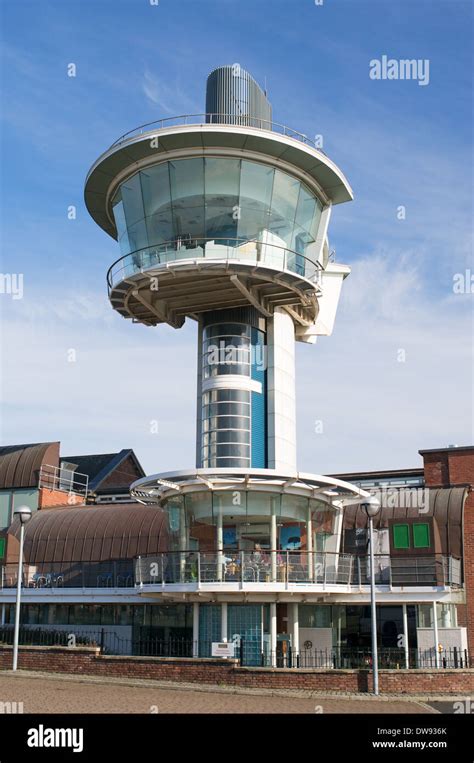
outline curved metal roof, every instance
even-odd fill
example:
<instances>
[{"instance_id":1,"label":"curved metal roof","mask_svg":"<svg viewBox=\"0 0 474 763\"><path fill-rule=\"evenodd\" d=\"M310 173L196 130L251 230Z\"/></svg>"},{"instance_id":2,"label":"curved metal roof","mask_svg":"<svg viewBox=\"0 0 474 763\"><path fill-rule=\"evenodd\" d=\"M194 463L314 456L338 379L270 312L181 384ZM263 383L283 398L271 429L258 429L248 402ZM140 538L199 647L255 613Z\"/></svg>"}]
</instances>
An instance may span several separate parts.
<instances>
[{"instance_id":1,"label":"curved metal roof","mask_svg":"<svg viewBox=\"0 0 474 763\"><path fill-rule=\"evenodd\" d=\"M429 503L428 510L421 513L418 506L383 506L380 512L374 519L374 528L387 528L391 519L401 520L409 518L424 518L431 517L435 519L439 530L442 550L442 554L449 554L459 558L462 558L463 530L463 516L464 504L469 491L467 487L455 487L451 488L426 488L429 492ZM352 505L345 508L344 512L343 527L347 529L365 528L367 524L367 515L360 505ZM389 488L394 491L398 488Z\"/></svg>"},{"instance_id":2,"label":"curved metal roof","mask_svg":"<svg viewBox=\"0 0 474 763\"><path fill-rule=\"evenodd\" d=\"M0 489L38 487L39 471L43 464L58 466L59 462L59 442L27 444L0 447Z\"/></svg>"},{"instance_id":3,"label":"curved metal roof","mask_svg":"<svg viewBox=\"0 0 474 763\"><path fill-rule=\"evenodd\" d=\"M30 564L49 562L81 562L102 561L112 559L130 559L138 555L168 551L167 515L163 510L137 503L132 504L105 504L75 508L43 510L34 513L25 530L25 561ZM19 521L15 520L9 530L9 534L15 536L19 535Z\"/></svg>"}]
</instances>

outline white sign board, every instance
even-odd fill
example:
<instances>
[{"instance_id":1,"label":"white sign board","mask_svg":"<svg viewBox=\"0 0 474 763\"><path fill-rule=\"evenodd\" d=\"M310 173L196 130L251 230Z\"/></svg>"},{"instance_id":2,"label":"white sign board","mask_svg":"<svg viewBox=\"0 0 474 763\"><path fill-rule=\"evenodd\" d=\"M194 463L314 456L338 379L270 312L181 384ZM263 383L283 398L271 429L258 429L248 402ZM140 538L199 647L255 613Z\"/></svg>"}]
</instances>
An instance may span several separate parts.
<instances>
[{"instance_id":1,"label":"white sign board","mask_svg":"<svg viewBox=\"0 0 474 763\"><path fill-rule=\"evenodd\" d=\"M234 657L235 646L233 643L223 642L212 642L212 657Z\"/></svg>"}]
</instances>

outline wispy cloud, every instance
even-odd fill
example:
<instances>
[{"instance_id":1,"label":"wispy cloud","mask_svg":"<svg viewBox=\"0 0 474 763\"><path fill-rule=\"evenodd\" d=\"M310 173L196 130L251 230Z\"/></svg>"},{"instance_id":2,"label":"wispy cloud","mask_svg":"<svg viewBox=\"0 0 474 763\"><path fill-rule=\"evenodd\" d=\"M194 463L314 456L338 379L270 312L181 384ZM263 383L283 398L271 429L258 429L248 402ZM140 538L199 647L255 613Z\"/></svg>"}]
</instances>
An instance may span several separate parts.
<instances>
[{"instance_id":1,"label":"wispy cloud","mask_svg":"<svg viewBox=\"0 0 474 763\"><path fill-rule=\"evenodd\" d=\"M182 89L176 79L171 82L169 77L165 78L150 70L146 69L143 76L142 88L148 102L154 106L158 106L161 112L175 116L185 113L189 113L199 111L202 107L196 107L196 100L188 96Z\"/></svg>"}]
</instances>

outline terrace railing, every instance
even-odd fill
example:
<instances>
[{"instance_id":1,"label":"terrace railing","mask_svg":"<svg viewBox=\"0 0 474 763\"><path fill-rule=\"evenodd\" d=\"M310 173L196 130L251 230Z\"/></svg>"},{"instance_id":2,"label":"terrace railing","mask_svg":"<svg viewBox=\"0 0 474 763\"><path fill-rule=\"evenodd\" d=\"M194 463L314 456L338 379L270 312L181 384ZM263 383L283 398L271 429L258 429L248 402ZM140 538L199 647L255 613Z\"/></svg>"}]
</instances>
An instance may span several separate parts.
<instances>
[{"instance_id":1,"label":"terrace railing","mask_svg":"<svg viewBox=\"0 0 474 763\"><path fill-rule=\"evenodd\" d=\"M107 282L109 293L118 284L138 273L146 273L148 270L184 260L224 261L230 264L236 261L243 262L257 266L268 267L283 273L293 273L314 283L318 288L321 284L322 266L304 255L285 247L252 239L234 238L206 238L200 237L192 239L181 238L146 247L124 255L113 263L107 272Z\"/></svg>"},{"instance_id":2,"label":"terrace railing","mask_svg":"<svg viewBox=\"0 0 474 763\"><path fill-rule=\"evenodd\" d=\"M196 113L169 117L143 124L129 131L118 138L110 148L114 148L129 140L136 138L151 131L155 132L166 128L180 126L216 124L244 126L256 129L279 133L316 149L320 152L324 153L317 143L306 135L285 125L261 118L248 115L240 115L221 113Z\"/></svg>"},{"instance_id":3,"label":"terrace railing","mask_svg":"<svg viewBox=\"0 0 474 763\"><path fill-rule=\"evenodd\" d=\"M370 585L370 562L367 557L341 553L328 553L300 551L275 551L265 550L258 552L223 551L219 552L176 551L138 557L130 560L110 560L98 562L75 562L24 564L22 585L29 589L60 588L131 588L135 586L168 585L242 584L275 585L313 584L324 587L337 585L358 588ZM409 586L446 586L461 587L461 560L436 554L429 557L404 557L392 558L388 555L375 555L375 584L394 587ZM17 584L17 564L6 564L0 568L0 588L14 588Z\"/></svg>"},{"instance_id":4,"label":"terrace railing","mask_svg":"<svg viewBox=\"0 0 474 763\"><path fill-rule=\"evenodd\" d=\"M83 563L79 562L45 563L35 565L29 564L23 564L23 586L29 589L62 588L110 588L133 587L135 583L134 576L133 560L109 560L111 561ZM7 564L2 566L0 578L1 588L8 588L17 587L18 569L16 564Z\"/></svg>"},{"instance_id":5,"label":"terrace railing","mask_svg":"<svg viewBox=\"0 0 474 763\"><path fill-rule=\"evenodd\" d=\"M184 551L137 557L135 561L135 580L138 585L202 584L213 583L250 583L267 584L272 583L297 584L340 585L360 587L370 585L370 561L368 557L341 553L328 553L300 551L276 551L267 550L259 552L240 552L236 551L206 552ZM411 585L426 586L462 586L460 560L439 555L420 557L404 557L394 558L387 555L376 555L374 562L376 584L395 587Z\"/></svg>"},{"instance_id":6,"label":"terrace railing","mask_svg":"<svg viewBox=\"0 0 474 763\"><path fill-rule=\"evenodd\" d=\"M88 491L88 484L89 478L87 474L56 466L43 464L40 469L38 487L44 489L81 494L86 499Z\"/></svg>"}]
</instances>

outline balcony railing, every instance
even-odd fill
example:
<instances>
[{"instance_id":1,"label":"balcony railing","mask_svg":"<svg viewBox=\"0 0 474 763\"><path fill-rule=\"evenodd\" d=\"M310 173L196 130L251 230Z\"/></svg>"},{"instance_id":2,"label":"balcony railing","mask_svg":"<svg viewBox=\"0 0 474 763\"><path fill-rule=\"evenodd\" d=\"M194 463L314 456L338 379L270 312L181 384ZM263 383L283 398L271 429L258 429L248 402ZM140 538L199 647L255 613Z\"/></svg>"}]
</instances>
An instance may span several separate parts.
<instances>
[{"instance_id":1,"label":"balcony railing","mask_svg":"<svg viewBox=\"0 0 474 763\"><path fill-rule=\"evenodd\" d=\"M186 259L192 260L197 259L209 260L236 261L267 267L283 272L288 271L320 285L322 266L301 254L284 247L254 240L226 238L199 238L191 240L183 237L181 241L175 240L137 250L118 259L108 270L107 281L109 292L118 283L127 278L151 268Z\"/></svg>"},{"instance_id":2,"label":"balcony railing","mask_svg":"<svg viewBox=\"0 0 474 763\"><path fill-rule=\"evenodd\" d=\"M112 144L111 149L117 147L126 141L151 131L156 131L176 126L184 126L193 125L197 126L210 124L231 125L241 126L278 133L303 143L324 153L314 141L304 134L282 124L268 120L251 116L220 113L197 113L170 117L146 123L135 128L122 135Z\"/></svg>"},{"instance_id":3,"label":"balcony railing","mask_svg":"<svg viewBox=\"0 0 474 763\"><path fill-rule=\"evenodd\" d=\"M68 469L50 465L43 464L40 470L38 487L46 489L81 494L86 498L88 491L88 484L89 478L87 474L81 473Z\"/></svg>"},{"instance_id":4,"label":"balcony railing","mask_svg":"<svg viewBox=\"0 0 474 763\"><path fill-rule=\"evenodd\" d=\"M225 552L171 552L155 555L138 557L135 563L135 578L137 585L231 583L269 583L361 586L370 585L370 559L366 557L344 554L297 551ZM424 557L392 558L388 555L376 555L374 563L375 584L395 587L406 586L462 586L460 561L453 558L436 555Z\"/></svg>"},{"instance_id":5,"label":"balcony railing","mask_svg":"<svg viewBox=\"0 0 474 763\"><path fill-rule=\"evenodd\" d=\"M133 560L109 560L111 561L83 563L79 562L45 563L33 565L29 564L23 564L23 576L22 583L24 587L31 589L87 588L102 588L133 587L135 583L134 579ZM1 567L1 588L11 588L17 586L18 572L18 566L14 564L7 564Z\"/></svg>"},{"instance_id":6,"label":"balcony railing","mask_svg":"<svg viewBox=\"0 0 474 763\"><path fill-rule=\"evenodd\" d=\"M114 560L86 563L76 562L23 564L23 585L31 589L87 588L115 588L156 585L164 586L171 585L243 584L276 585L312 584L323 587L337 585L349 587L361 587L370 585L370 560L366 557L344 554L296 551L228 552L170 552L138 557L134 560ZM462 583L460 560L444 556L391 558L387 555L375 555L375 584L394 587L413 586L447 586L460 587ZM0 582L1 588L14 588L17 584L17 564L6 564L1 569Z\"/></svg>"}]
</instances>

